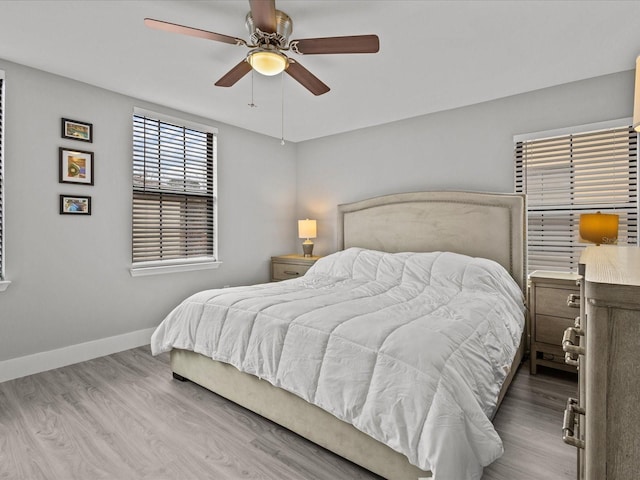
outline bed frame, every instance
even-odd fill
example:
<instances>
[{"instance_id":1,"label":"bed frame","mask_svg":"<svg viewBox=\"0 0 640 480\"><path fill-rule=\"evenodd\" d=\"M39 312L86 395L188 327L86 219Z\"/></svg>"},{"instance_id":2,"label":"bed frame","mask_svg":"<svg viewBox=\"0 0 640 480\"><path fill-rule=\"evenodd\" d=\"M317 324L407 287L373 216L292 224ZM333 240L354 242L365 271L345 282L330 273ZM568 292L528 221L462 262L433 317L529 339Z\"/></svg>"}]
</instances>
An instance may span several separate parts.
<instances>
[{"instance_id":1,"label":"bed frame","mask_svg":"<svg viewBox=\"0 0 640 480\"><path fill-rule=\"evenodd\" d=\"M495 260L506 268L526 294L526 212L524 195L498 194L467 192L417 192L384 196L338 206L338 248L360 247L389 252L414 251L449 251ZM171 367L175 377L181 380L190 380L236 403L389 480L414 480L431 477L431 473L424 471L409 463L406 457L303 399L254 376L243 373L232 366L189 351L174 349L171 353ZM527 335L523 333L523 339L499 396L499 405L524 355Z\"/></svg>"}]
</instances>

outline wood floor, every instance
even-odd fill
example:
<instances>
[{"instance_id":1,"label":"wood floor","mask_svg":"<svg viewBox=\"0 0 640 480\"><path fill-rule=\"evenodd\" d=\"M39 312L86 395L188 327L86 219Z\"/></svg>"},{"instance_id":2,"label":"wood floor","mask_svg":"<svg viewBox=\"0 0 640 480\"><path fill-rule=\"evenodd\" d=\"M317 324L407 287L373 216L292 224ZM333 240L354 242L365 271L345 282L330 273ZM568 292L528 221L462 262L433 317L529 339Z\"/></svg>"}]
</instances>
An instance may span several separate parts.
<instances>
[{"instance_id":1,"label":"wood floor","mask_svg":"<svg viewBox=\"0 0 640 480\"><path fill-rule=\"evenodd\" d=\"M0 384L0 479L90 480L95 479L203 479L226 480L249 479L298 480L380 479L374 475L318 447L290 432L189 382L184 383L172 379L168 366L168 355L152 357L147 346ZM485 470L483 480L552 480L575 479L575 450L563 444L560 438L562 411L568 395L575 395L575 376L543 370L537 376L530 376L526 365L520 369L495 419L496 427L504 442L505 455Z\"/></svg>"}]
</instances>

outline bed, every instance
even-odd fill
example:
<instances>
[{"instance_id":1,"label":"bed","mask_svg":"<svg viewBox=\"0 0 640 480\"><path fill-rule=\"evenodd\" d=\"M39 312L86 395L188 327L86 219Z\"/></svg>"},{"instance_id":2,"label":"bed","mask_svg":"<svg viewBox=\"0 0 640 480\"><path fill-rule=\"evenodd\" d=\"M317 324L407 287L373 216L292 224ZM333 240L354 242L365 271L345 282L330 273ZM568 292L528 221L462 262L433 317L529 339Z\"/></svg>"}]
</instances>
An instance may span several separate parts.
<instances>
[{"instance_id":1,"label":"bed","mask_svg":"<svg viewBox=\"0 0 640 480\"><path fill-rule=\"evenodd\" d=\"M494 270L493 264L500 265L512 279L522 300L526 289L525 240L525 198L519 195L466 192L416 192L384 196L338 206L338 252L306 273L317 291L335 286L321 283L330 277L334 278L350 262L360 270L371 263L379 276L380 265L386 264L391 276L397 269L394 262L410 263L409 271L420 270L423 266L471 261L471 266L459 266L464 276L479 263ZM339 395L334 388L330 395L317 386L313 396L323 408L305 400L305 386L288 387L290 391L277 387L268 367L251 367L246 374L234 366L233 354L220 362L196 351L208 350L175 338L185 338L185 333L175 334L163 322L152 338L152 349L156 352L171 350L171 368L175 378L190 380L287 428L325 448L390 480L414 480L432 477L445 480L459 474L445 465L431 468L420 452L398 452L418 439L430 451L427 460L438 458L444 445L457 442L456 434L440 439L445 428L432 428L433 441L422 433L404 438L402 434L393 434L391 440L380 441L381 434L370 430L371 418L380 418L380 412L371 412L368 419L361 420L363 407L351 416L332 405L329 397ZM513 348L505 347L495 355L509 355L509 363L490 369L499 381L487 395L495 397L482 407L482 416L476 412L440 416L436 426L443 423L442 418L467 417L490 419L495 413L522 359L525 349L526 332L524 307L521 302L518 337ZM474 432L471 436L488 436L488 453L476 453L476 445L460 451L460 455L485 457L479 462L485 463L496 457L494 432ZM306 282L304 278L282 282L286 285L245 287L254 289L279 288L274 297L290 300L299 294L291 290L297 283ZM447 396L453 388L441 388L439 383L430 408L453 401ZM482 465L467 467L465 478L481 478ZM179 316L184 316L184 309L199 308L206 303L199 300L180 311ZM223 292L230 306L234 304L233 293ZM306 318L317 313L305 310L297 318ZM424 255L413 255L405 252L438 252ZM333 386L339 379L319 383ZM489 275L483 271L478 276L481 280ZM377 362L371 370L381 372ZM208 292L207 298L221 294ZM364 288L359 284L354 286L355 291ZM403 391L396 398L406 398ZM355 276L343 282L354 282ZM192 323L187 329L197 330ZM388 287L397 295L395 288Z\"/></svg>"}]
</instances>

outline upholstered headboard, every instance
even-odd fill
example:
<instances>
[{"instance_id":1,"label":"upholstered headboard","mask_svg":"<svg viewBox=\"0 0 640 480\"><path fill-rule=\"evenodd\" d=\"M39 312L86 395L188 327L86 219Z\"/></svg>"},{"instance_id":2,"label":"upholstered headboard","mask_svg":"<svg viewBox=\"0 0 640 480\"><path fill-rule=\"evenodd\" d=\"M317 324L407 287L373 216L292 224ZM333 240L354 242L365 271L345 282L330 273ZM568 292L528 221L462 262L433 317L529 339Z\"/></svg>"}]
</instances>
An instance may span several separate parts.
<instances>
[{"instance_id":1,"label":"upholstered headboard","mask_svg":"<svg viewBox=\"0 0 640 480\"><path fill-rule=\"evenodd\" d=\"M338 248L359 247L388 252L402 252L449 251L494 260L506 268L524 291L526 287L526 208L524 195L445 191L404 193L378 197L338 206Z\"/></svg>"}]
</instances>

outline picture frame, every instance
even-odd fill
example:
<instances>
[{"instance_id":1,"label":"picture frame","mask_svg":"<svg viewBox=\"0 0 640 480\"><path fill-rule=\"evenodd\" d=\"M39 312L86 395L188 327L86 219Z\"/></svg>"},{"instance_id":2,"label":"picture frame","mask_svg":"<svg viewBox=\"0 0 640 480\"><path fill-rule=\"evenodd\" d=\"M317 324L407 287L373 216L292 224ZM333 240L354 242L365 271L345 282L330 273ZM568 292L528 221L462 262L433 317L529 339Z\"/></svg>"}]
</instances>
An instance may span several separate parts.
<instances>
[{"instance_id":1,"label":"picture frame","mask_svg":"<svg viewBox=\"0 0 640 480\"><path fill-rule=\"evenodd\" d=\"M60 214L81 215L91 215L91 196L83 196L62 194L60 197Z\"/></svg>"},{"instance_id":2,"label":"picture frame","mask_svg":"<svg viewBox=\"0 0 640 480\"><path fill-rule=\"evenodd\" d=\"M90 123L73 120L65 118L61 118L61 134L62 138L77 140L92 143L93 139L93 125Z\"/></svg>"},{"instance_id":3,"label":"picture frame","mask_svg":"<svg viewBox=\"0 0 640 480\"><path fill-rule=\"evenodd\" d=\"M73 183L89 185L94 185L94 156L93 152L59 147L59 183Z\"/></svg>"}]
</instances>

